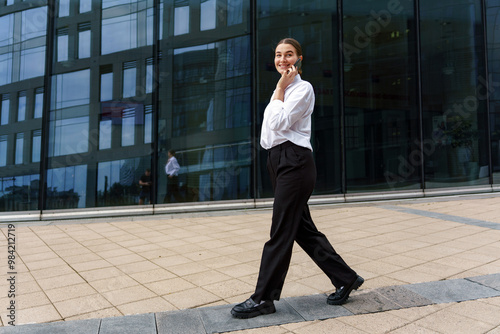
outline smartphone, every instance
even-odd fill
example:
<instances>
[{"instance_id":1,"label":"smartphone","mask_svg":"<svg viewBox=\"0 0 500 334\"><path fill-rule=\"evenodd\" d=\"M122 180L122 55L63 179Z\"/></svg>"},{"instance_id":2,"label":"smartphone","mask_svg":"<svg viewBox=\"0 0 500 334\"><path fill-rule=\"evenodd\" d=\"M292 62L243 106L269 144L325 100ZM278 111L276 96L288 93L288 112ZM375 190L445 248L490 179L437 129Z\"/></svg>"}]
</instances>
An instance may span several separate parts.
<instances>
[{"instance_id":1,"label":"smartphone","mask_svg":"<svg viewBox=\"0 0 500 334\"><path fill-rule=\"evenodd\" d=\"M298 71L301 67L302 63L302 59L300 58L298 58L298 59L295 63L294 65L297 69Z\"/></svg>"}]
</instances>

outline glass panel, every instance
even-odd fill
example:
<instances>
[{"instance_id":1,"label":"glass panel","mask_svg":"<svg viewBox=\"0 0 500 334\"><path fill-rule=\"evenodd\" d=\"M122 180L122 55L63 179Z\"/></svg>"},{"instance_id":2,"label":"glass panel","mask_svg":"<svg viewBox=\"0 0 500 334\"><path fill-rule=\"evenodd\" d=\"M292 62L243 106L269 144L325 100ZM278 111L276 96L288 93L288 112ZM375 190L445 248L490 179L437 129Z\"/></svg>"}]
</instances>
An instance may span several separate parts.
<instances>
[{"instance_id":1,"label":"glass panel","mask_svg":"<svg viewBox=\"0 0 500 334\"><path fill-rule=\"evenodd\" d=\"M122 111L122 146L129 146L134 145L135 137L135 108L124 108Z\"/></svg>"},{"instance_id":2,"label":"glass panel","mask_svg":"<svg viewBox=\"0 0 500 334\"><path fill-rule=\"evenodd\" d=\"M59 0L59 13L58 11L59 17L62 17L69 16L70 8L70 0Z\"/></svg>"},{"instance_id":3,"label":"glass panel","mask_svg":"<svg viewBox=\"0 0 500 334\"><path fill-rule=\"evenodd\" d=\"M124 65L123 76L123 96L124 98L131 97L136 95L137 77L137 71L136 67L135 62L130 62L132 63L125 63Z\"/></svg>"},{"instance_id":4,"label":"glass panel","mask_svg":"<svg viewBox=\"0 0 500 334\"><path fill-rule=\"evenodd\" d=\"M0 36L0 47L9 45L13 44L14 30L14 15L12 14L8 14L10 15L5 15L1 17L0 18L0 31L2 31L2 34Z\"/></svg>"},{"instance_id":5,"label":"glass panel","mask_svg":"<svg viewBox=\"0 0 500 334\"><path fill-rule=\"evenodd\" d=\"M47 172L47 209L53 209L84 208L86 200L87 168L87 165L81 165L77 166L65 167L50 169Z\"/></svg>"},{"instance_id":6,"label":"glass panel","mask_svg":"<svg viewBox=\"0 0 500 334\"><path fill-rule=\"evenodd\" d=\"M147 60L146 69L146 93L152 93L153 91L153 59L151 58Z\"/></svg>"},{"instance_id":7,"label":"glass panel","mask_svg":"<svg viewBox=\"0 0 500 334\"><path fill-rule=\"evenodd\" d=\"M66 28L58 31L57 42L57 61L67 61L68 59L68 31Z\"/></svg>"},{"instance_id":8,"label":"glass panel","mask_svg":"<svg viewBox=\"0 0 500 334\"><path fill-rule=\"evenodd\" d=\"M19 92L18 103L18 114L17 121L20 122L25 120L26 118L26 96L26 92L21 92L20 94Z\"/></svg>"},{"instance_id":9,"label":"glass panel","mask_svg":"<svg viewBox=\"0 0 500 334\"><path fill-rule=\"evenodd\" d=\"M437 2L428 0L421 1L422 74L423 117L425 171L426 187L434 188L488 183L488 158L486 135L486 101L478 95L485 90L480 82L484 82L485 67L483 53L484 49L480 1L472 0L456 2L449 0ZM480 175L480 170L487 170Z\"/></svg>"},{"instance_id":10,"label":"glass panel","mask_svg":"<svg viewBox=\"0 0 500 334\"><path fill-rule=\"evenodd\" d=\"M147 8L147 28L146 33L147 45L153 45L154 41L153 42L154 20L154 12L153 8L149 8L148 10Z\"/></svg>"},{"instance_id":11,"label":"glass panel","mask_svg":"<svg viewBox=\"0 0 500 334\"><path fill-rule=\"evenodd\" d=\"M488 67L490 75L487 81L483 82L483 87L480 92L485 96L489 97L489 101L490 123L491 149L493 177L493 182L496 184L500 183L500 36L499 32L500 24L500 3L497 1L486 1L488 49ZM480 177L485 173L484 168L478 172Z\"/></svg>"},{"instance_id":12,"label":"glass panel","mask_svg":"<svg viewBox=\"0 0 500 334\"><path fill-rule=\"evenodd\" d=\"M160 107L158 140L163 151L159 155L158 169L161 173L157 182L158 190L157 197L159 202L211 201L251 198L250 172L251 158L251 67L250 37L248 28L249 16L244 17L245 25L230 28L216 26L214 17L205 18L200 14L200 29L215 29L209 36L199 31L191 31L189 1L179 1L164 3L162 12L165 21L173 21L173 32L165 27L161 48L159 91ZM176 150L175 156L180 166L177 179L168 179L165 172L168 159L167 150ZM212 12L215 2L208 1L201 4L204 13ZM172 43L171 36L181 36L178 43ZM195 6L194 11L198 16L200 8ZM146 129L150 126L146 117ZM220 36L230 36L222 40ZM244 1L247 7L250 1Z\"/></svg>"},{"instance_id":13,"label":"glass panel","mask_svg":"<svg viewBox=\"0 0 500 334\"><path fill-rule=\"evenodd\" d=\"M0 177L0 211L17 211L36 210L38 205L39 175L14 175L16 176Z\"/></svg>"},{"instance_id":14,"label":"glass panel","mask_svg":"<svg viewBox=\"0 0 500 334\"><path fill-rule=\"evenodd\" d=\"M2 167L7 165L7 135L0 135L0 166L2 166Z\"/></svg>"},{"instance_id":15,"label":"glass panel","mask_svg":"<svg viewBox=\"0 0 500 334\"><path fill-rule=\"evenodd\" d=\"M12 53L8 53L4 54L0 54L0 85L4 85L10 83L12 80Z\"/></svg>"},{"instance_id":16,"label":"glass panel","mask_svg":"<svg viewBox=\"0 0 500 334\"><path fill-rule=\"evenodd\" d=\"M200 19L200 30L202 31L206 30L215 29L216 27L216 0L202 0L201 2Z\"/></svg>"},{"instance_id":17,"label":"glass panel","mask_svg":"<svg viewBox=\"0 0 500 334\"><path fill-rule=\"evenodd\" d=\"M152 125L153 117L152 110L152 106L146 106L145 109L145 113L144 118L145 116L144 123L144 143L152 143Z\"/></svg>"},{"instance_id":18,"label":"glass panel","mask_svg":"<svg viewBox=\"0 0 500 334\"><path fill-rule=\"evenodd\" d=\"M112 121L110 120L104 119L106 120L101 120L99 124L99 148L100 150L107 149L111 148L111 137Z\"/></svg>"},{"instance_id":19,"label":"glass panel","mask_svg":"<svg viewBox=\"0 0 500 334\"><path fill-rule=\"evenodd\" d=\"M15 151L15 164L21 164L23 163L24 143L24 133L18 133L16 134Z\"/></svg>"},{"instance_id":20,"label":"glass panel","mask_svg":"<svg viewBox=\"0 0 500 334\"><path fill-rule=\"evenodd\" d=\"M10 105L10 99L9 95L3 95L2 97L1 106L1 110L0 108L1 114L1 121L0 125L5 125L9 123Z\"/></svg>"},{"instance_id":21,"label":"glass panel","mask_svg":"<svg viewBox=\"0 0 500 334\"><path fill-rule=\"evenodd\" d=\"M240 0L227 0L227 25L229 26L243 23L243 5L244 7L245 2Z\"/></svg>"},{"instance_id":22,"label":"glass panel","mask_svg":"<svg viewBox=\"0 0 500 334\"><path fill-rule=\"evenodd\" d=\"M105 74L101 74L101 81L100 100L103 101L109 101L113 99L113 73L103 73Z\"/></svg>"},{"instance_id":23,"label":"glass panel","mask_svg":"<svg viewBox=\"0 0 500 334\"><path fill-rule=\"evenodd\" d=\"M329 194L342 192L341 173L342 159L340 141L340 120L338 70L339 66L337 32L337 2L324 0L311 2L292 0L277 3L272 1L257 1L257 7L257 37L257 98L256 113L257 125L256 150L258 159L256 167L257 183L257 197L266 198L273 196L271 186L266 168L267 154L260 146L259 142L263 113L265 108L269 102L279 77L274 64L274 51L277 42L284 37L290 36L301 42L304 58L302 79L311 83L316 93L315 107L312 117L312 136L311 140L317 171L317 179L314 194ZM246 4L242 8L248 8Z\"/></svg>"},{"instance_id":24,"label":"glass panel","mask_svg":"<svg viewBox=\"0 0 500 334\"><path fill-rule=\"evenodd\" d=\"M36 162L40 162L41 148L41 130L35 130L34 132L33 130L32 141L32 155L31 162L35 163Z\"/></svg>"},{"instance_id":25,"label":"glass panel","mask_svg":"<svg viewBox=\"0 0 500 334\"><path fill-rule=\"evenodd\" d=\"M45 72L45 47L39 47L21 51L21 59L20 76L20 80L23 80L40 76L43 76Z\"/></svg>"},{"instance_id":26,"label":"glass panel","mask_svg":"<svg viewBox=\"0 0 500 334\"><path fill-rule=\"evenodd\" d=\"M420 188L420 163L418 114L416 96L416 67L415 32L413 12L413 1L408 0L396 2L362 0L354 2L344 1L344 63L345 129L347 192L391 190Z\"/></svg>"},{"instance_id":27,"label":"glass panel","mask_svg":"<svg viewBox=\"0 0 500 334\"><path fill-rule=\"evenodd\" d=\"M86 152L88 151L89 124L90 71L89 69L81 71L55 75L53 79L52 97L50 119L49 152L49 157Z\"/></svg>"},{"instance_id":28,"label":"glass panel","mask_svg":"<svg viewBox=\"0 0 500 334\"><path fill-rule=\"evenodd\" d=\"M81 70L83 71L72 72L53 76L53 84L52 101L51 106L52 110L67 108L75 106L87 105L89 103L90 91L90 70Z\"/></svg>"},{"instance_id":29,"label":"glass panel","mask_svg":"<svg viewBox=\"0 0 500 334\"><path fill-rule=\"evenodd\" d=\"M175 8L174 21L174 35L176 36L185 34L189 33L189 6L181 6L183 7L179 7Z\"/></svg>"},{"instance_id":30,"label":"glass panel","mask_svg":"<svg viewBox=\"0 0 500 334\"><path fill-rule=\"evenodd\" d=\"M97 180L97 206L131 205L139 202L139 191L138 182L145 169L149 167L145 159L139 158L132 158L98 163Z\"/></svg>"},{"instance_id":31,"label":"glass panel","mask_svg":"<svg viewBox=\"0 0 500 334\"><path fill-rule=\"evenodd\" d=\"M92 0L80 0L80 4L79 11L81 13L83 13L91 11L92 4Z\"/></svg>"},{"instance_id":32,"label":"glass panel","mask_svg":"<svg viewBox=\"0 0 500 334\"><path fill-rule=\"evenodd\" d=\"M82 59L83 58L87 58L91 56L91 32L90 30L87 30L83 31L79 31L78 36L78 58Z\"/></svg>"},{"instance_id":33,"label":"glass panel","mask_svg":"<svg viewBox=\"0 0 500 334\"><path fill-rule=\"evenodd\" d=\"M128 14L130 15L125 15L102 20L101 49L101 53L104 55L137 47L137 14Z\"/></svg>"},{"instance_id":34,"label":"glass panel","mask_svg":"<svg viewBox=\"0 0 500 334\"><path fill-rule=\"evenodd\" d=\"M41 118L43 113L43 94L44 96L43 88L40 88L36 90L35 95L34 116L34 118Z\"/></svg>"},{"instance_id":35,"label":"glass panel","mask_svg":"<svg viewBox=\"0 0 500 334\"><path fill-rule=\"evenodd\" d=\"M116 6L129 4L138 2L136 1L138 0L102 0L102 8L108 8Z\"/></svg>"},{"instance_id":36,"label":"glass panel","mask_svg":"<svg viewBox=\"0 0 500 334\"><path fill-rule=\"evenodd\" d=\"M46 35L47 16L47 7L41 7L37 8L26 10L22 12L21 41L26 41L33 38L42 37Z\"/></svg>"}]
</instances>

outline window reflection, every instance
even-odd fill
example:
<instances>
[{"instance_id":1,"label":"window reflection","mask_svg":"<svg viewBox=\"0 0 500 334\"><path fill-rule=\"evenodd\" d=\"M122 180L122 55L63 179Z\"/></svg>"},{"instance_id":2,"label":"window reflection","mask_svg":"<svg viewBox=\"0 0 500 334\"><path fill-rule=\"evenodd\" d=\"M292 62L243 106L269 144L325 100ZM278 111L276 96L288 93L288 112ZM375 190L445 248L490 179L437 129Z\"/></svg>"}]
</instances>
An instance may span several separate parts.
<instances>
[{"instance_id":1,"label":"window reflection","mask_svg":"<svg viewBox=\"0 0 500 334\"><path fill-rule=\"evenodd\" d=\"M0 54L0 85L4 85L10 83L12 80L12 66L13 66L12 62L13 58L12 57L12 53L8 52L10 53Z\"/></svg>"},{"instance_id":2,"label":"window reflection","mask_svg":"<svg viewBox=\"0 0 500 334\"><path fill-rule=\"evenodd\" d=\"M2 94L1 106L1 110L0 108L1 114L1 120L0 125L5 125L9 123L10 107L10 97L8 94L4 94L3 96Z\"/></svg>"},{"instance_id":3,"label":"window reflection","mask_svg":"<svg viewBox=\"0 0 500 334\"><path fill-rule=\"evenodd\" d=\"M7 164L7 135L0 135L0 167L6 166Z\"/></svg>"},{"instance_id":4,"label":"window reflection","mask_svg":"<svg viewBox=\"0 0 500 334\"><path fill-rule=\"evenodd\" d=\"M109 73L105 73L101 74L100 96L100 100L103 101L109 101L113 99L113 74L114 73L110 72Z\"/></svg>"},{"instance_id":5,"label":"window reflection","mask_svg":"<svg viewBox=\"0 0 500 334\"><path fill-rule=\"evenodd\" d=\"M475 183L487 182L488 172L482 174L483 182L479 177L481 168L488 165L486 154L485 128L486 120L484 99L477 99L477 92L482 91L480 79L484 76L485 63L480 55L483 51L482 35L481 8L480 1L470 0L458 4L451 1L434 2L429 0L423 0L420 4L421 9L422 63L422 87L424 116L423 125L424 134L427 145L427 162L425 166L426 186L430 188L445 187Z\"/></svg>"},{"instance_id":6,"label":"window reflection","mask_svg":"<svg viewBox=\"0 0 500 334\"><path fill-rule=\"evenodd\" d=\"M39 174L33 175L20 175L4 177L0 177L0 211L18 211L33 210L37 209L38 204L39 182Z\"/></svg>"},{"instance_id":7,"label":"window reflection","mask_svg":"<svg viewBox=\"0 0 500 334\"><path fill-rule=\"evenodd\" d=\"M80 165L78 166L74 166L49 169L47 172L47 209L53 209L85 208L86 199L87 175L87 165Z\"/></svg>"},{"instance_id":8,"label":"window reflection","mask_svg":"<svg viewBox=\"0 0 500 334\"><path fill-rule=\"evenodd\" d=\"M79 11L81 13L83 13L91 11L92 4L92 0L80 0L80 4Z\"/></svg>"},{"instance_id":9,"label":"window reflection","mask_svg":"<svg viewBox=\"0 0 500 334\"><path fill-rule=\"evenodd\" d=\"M32 151L31 162L35 163L36 162L40 162L41 148L41 130L34 130L32 136Z\"/></svg>"},{"instance_id":10,"label":"window reflection","mask_svg":"<svg viewBox=\"0 0 500 334\"><path fill-rule=\"evenodd\" d=\"M90 70L85 70L81 71L55 75L53 78L52 99L50 117L49 156L56 156L86 152L88 149L89 125L89 115L90 79Z\"/></svg>"},{"instance_id":11,"label":"window reflection","mask_svg":"<svg viewBox=\"0 0 500 334\"><path fill-rule=\"evenodd\" d=\"M245 5L245 1L237 0L227 0L227 8L228 6L227 15L227 25L230 26L243 23L243 6Z\"/></svg>"},{"instance_id":12,"label":"window reflection","mask_svg":"<svg viewBox=\"0 0 500 334\"><path fill-rule=\"evenodd\" d=\"M5 46L7 46L13 44L14 30L13 22L14 18L14 14L9 14L0 17L0 31L2 31L2 34L0 36L0 47Z\"/></svg>"},{"instance_id":13,"label":"window reflection","mask_svg":"<svg viewBox=\"0 0 500 334\"><path fill-rule=\"evenodd\" d=\"M15 148L15 164L23 164L24 144L24 133L17 133L16 135Z\"/></svg>"},{"instance_id":14,"label":"window reflection","mask_svg":"<svg viewBox=\"0 0 500 334\"><path fill-rule=\"evenodd\" d=\"M137 5L137 1L130 1L103 1L101 36L101 54L108 54L153 44L153 1L140 1L148 6Z\"/></svg>"},{"instance_id":15,"label":"window reflection","mask_svg":"<svg viewBox=\"0 0 500 334\"><path fill-rule=\"evenodd\" d=\"M0 85L10 84L9 83L44 75L45 59L45 40L47 20L47 6L22 11L19 15L15 15L11 14L0 17L0 31L2 31L2 37L0 37Z\"/></svg>"},{"instance_id":16,"label":"window reflection","mask_svg":"<svg viewBox=\"0 0 500 334\"><path fill-rule=\"evenodd\" d=\"M26 41L33 38L42 37L46 35L47 16L47 7L38 7L40 8L29 9L22 12L21 41Z\"/></svg>"},{"instance_id":17,"label":"window reflection","mask_svg":"<svg viewBox=\"0 0 500 334\"><path fill-rule=\"evenodd\" d=\"M112 122L110 119L105 119L100 121L99 126L99 148L100 150L107 149L111 148L111 144Z\"/></svg>"},{"instance_id":18,"label":"window reflection","mask_svg":"<svg viewBox=\"0 0 500 334\"><path fill-rule=\"evenodd\" d=\"M491 149L493 177L493 182L498 185L500 176L500 90L498 89L500 81L500 36L499 32L500 22L500 3L497 1L486 1L487 28L488 46L488 68L490 75L488 79L488 90L483 86L480 94L488 96L490 100L489 111L490 111L491 143Z\"/></svg>"},{"instance_id":19,"label":"window reflection","mask_svg":"<svg viewBox=\"0 0 500 334\"><path fill-rule=\"evenodd\" d=\"M153 109L151 105L147 106L145 106L144 121L144 143L152 143L152 130L153 115L152 111Z\"/></svg>"},{"instance_id":20,"label":"window reflection","mask_svg":"<svg viewBox=\"0 0 500 334\"><path fill-rule=\"evenodd\" d=\"M70 0L59 0L58 3L59 1L58 13L59 17L62 17L69 16L70 10Z\"/></svg>"},{"instance_id":21,"label":"window reflection","mask_svg":"<svg viewBox=\"0 0 500 334\"><path fill-rule=\"evenodd\" d=\"M216 27L216 1L214 0L202 0L201 2L200 17L200 30L202 31L206 30L215 29Z\"/></svg>"},{"instance_id":22,"label":"window reflection","mask_svg":"<svg viewBox=\"0 0 500 334\"><path fill-rule=\"evenodd\" d=\"M175 125L174 136L190 134L205 131L211 131L249 125L250 111L249 94L249 82L245 81L238 82L241 88L228 89L224 82L234 77L246 75L250 73L249 37L239 37L226 41L174 50L174 107L173 121ZM233 103L238 109L225 109Z\"/></svg>"},{"instance_id":23,"label":"window reflection","mask_svg":"<svg viewBox=\"0 0 500 334\"><path fill-rule=\"evenodd\" d=\"M83 23L78 26L78 58L83 59L81 58L86 58L91 56L91 36L90 23Z\"/></svg>"},{"instance_id":24,"label":"window reflection","mask_svg":"<svg viewBox=\"0 0 500 334\"><path fill-rule=\"evenodd\" d=\"M108 19L103 19L102 23L101 46L101 53L104 55L137 47L137 14L130 14L122 16Z\"/></svg>"},{"instance_id":25,"label":"window reflection","mask_svg":"<svg viewBox=\"0 0 500 334\"><path fill-rule=\"evenodd\" d=\"M174 35L176 36L185 34L189 33L189 6L179 6L181 7L176 7L174 11ZM182 2L180 1L176 1L176 4Z\"/></svg>"},{"instance_id":26,"label":"window reflection","mask_svg":"<svg viewBox=\"0 0 500 334\"><path fill-rule=\"evenodd\" d=\"M153 58L148 58L146 61L146 93L152 93L153 91Z\"/></svg>"},{"instance_id":27,"label":"window reflection","mask_svg":"<svg viewBox=\"0 0 500 334\"><path fill-rule=\"evenodd\" d=\"M27 99L25 90L24 92L20 92L18 96L18 114L17 121L20 122L25 120L26 116L26 99Z\"/></svg>"},{"instance_id":28,"label":"window reflection","mask_svg":"<svg viewBox=\"0 0 500 334\"><path fill-rule=\"evenodd\" d=\"M413 0L398 1L398 6L388 7L387 1L370 2L366 1L344 1L344 66L345 78L344 85L346 130L345 132L346 148L347 191L379 191L383 189L420 188L419 169L415 167L407 173L401 174L401 163L407 161L412 152L418 153L418 113L414 99L416 90L415 61L413 14Z\"/></svg>"},{"instance_id":29,"label":"window reflection","mask_svg":"<svg viewBox=\"0 0 500 334\"><path fill-rule=\"evenodd\" d=\"M130 205L138 203L139 190L137 184L144 170L150 167L140 158L127 159L112 161L98 163L97 180L97 206Z\"/></svg>"},{"instance_id":30,"label":"window reflection","mask_svg":"<svg viewBox=\"0 0 500 334\"><path fill-rule=\"evenodd\" d=\"M68 33L68 29L66 28L62 28L64 29L59 29L57 32L57 61L67 61L68 59L68 42L69 38Z\"/></svg>"},{"instance_id":31,"label":"window reflection","mask_svg":"<svg viewBox=\"0 0 500 334\"><path fill-rule=\"evenodd\" d=\"M20 76L20 80L23 80L40 76L44 76L45 66L44 62L45 58L45 47L39 47L21 51L21 61Z\"/></svg>"},{"instance_id":32,"label":"window reflection","mask_svg":"<svg viewBox=\"0 0 500 334\"><path fill-rule=\"evenodd\" d=\"M136 62L134 61L135 62L130 62L124 63L123 68L123 94L122 94L124 98L131 97L136 95L137 79L137 75Z\"/></svg>"},{"instance_id":33,"label":"window reflection","mask_svg":"<svg viewBox=\"0 0 500 334\"><path fill-rule=\"evenodd\" d=\"M41 118L43 113L43 101L44 89L42 88L37 88L35 92L35 97L34 114L34 118Z\"/></svg>"},{"instance_id":34,"label":"window reflection","mask_svg":"<svg viewBox=\"0 0 500 334\"><path fill-rule=\"evenodd\" d=\"M130 146L134 145L135 137L135 116L136 118L135 112L136 112L135 108L124 108L122 111L122 146Z\"/></svg>"}]
</instances>

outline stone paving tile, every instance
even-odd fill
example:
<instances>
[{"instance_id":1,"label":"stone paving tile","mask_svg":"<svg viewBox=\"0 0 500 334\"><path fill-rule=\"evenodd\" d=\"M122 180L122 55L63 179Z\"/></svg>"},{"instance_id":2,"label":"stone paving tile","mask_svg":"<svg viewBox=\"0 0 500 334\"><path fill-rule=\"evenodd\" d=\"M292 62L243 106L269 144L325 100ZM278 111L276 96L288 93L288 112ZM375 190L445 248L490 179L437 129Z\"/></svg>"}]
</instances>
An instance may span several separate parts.
<instances>
[{"instance_id":1,"label":"stone paving tile","mask_svg":"<svg viewBox=\"0 0 500 334\"><path fill-rule=\"evenodd\" d=\"M192 333L206 333L205 329L199 310L195 309L190 310L156 313L156 321L158 333L165 334Z\"/></svg>"},{"instance_id":2,"label":"stone paving tile","mask_svg":"<svg viewBox=\"0 0 500 334\"><path fill-rule=\"evenodd\" d=\"M408 324L407 320L400 318L390 313L373 313L371 314L366 314L349 317L338 318L339 322L345 323L351 326L359 329L367 333L378 334L387 333Z\"/></svg>"},{"instance_id":3,"label":"stone paving tile","mask_svg":"<svg viewBox=\"0 0 500 334\"><path fill-rule=\"evenodd\" d=\"M6 327L0 327L0 333L25 334L97 334L99 333L99 328L101 321L100 319L88 319L90 320L85 320L66 322L59 322L48 324L37 324L28 326Z\"/></svg>"},{"instance_id":4,"label":"stone paving tile","mask_svg":"<svg viewBox=\"0 0 500 334\"><path fill-rule=\"evenodd\" d=\"M473 299L491 297L500 296L500 291L463 279L458 279L454 280L440 281L422 283L405 286L408 289L436 303L458 302Z\"/></svg>"},{"instance_id":5,"label":"stone paving tile","mask_svg":"<svg viewBox=\"0 0 500 334\"><path fill-rule=\"evenodd\" d=\"M102 319L99 331L99 334L134 334L138 333L145 334L156 334L155 316L152 312L148 314L134 315L126 316L118 318L106 318Z\"/></svg>"},{"instance_id":6,"label":"stone paving tile","mask_svg":"<svg viewBox=\"0 0 500 334\"><path fill-rule=\"evenodd\" d=\"M434 304L431 300L424 297L419 294L412 291L408 289L404 286L389 286L387 287L379 288L375 290L379 294L403 308L412 307L417 307L429 305Z\"/></svg>"},{"instance_id":7,"label":"stone paving tile","mask_svg":"<svg viewBox=\"0 0 500 334\"><path fill-rule=\"evenodd\" d=\"M303 317L298 314L289 304L282 300L275 302L277 313L250 319L236 319L231 316L230 311L234 305L232 304L200 309L199 312L207 333L219 333L251 328L267 327L286 323L304 321Z\"/></svg>"},{"instance_id":8,"label":"stone paving tile","mask_svg":"<svg viewBox=\"0 0 500 334\"><path fill-rule=\"evenodd\" d=\"M500 273L496 274L493 274L484 276L472 277L468 278L469 281L475 282L480 284L500 291Z\"/></svg>"},{"instance_id":9,"label":"stone paving tile","mask_svg":"<svg viewBox=\"0 0 500 334\"><path fill-rule=\"evenodd\" d=\"M284 298L285 301L298 313L307 321L328 319L329 318L333 318L352 315L354 314L345 308L346 307L328 305L326 301L327 297L325 294L315 294L317 295Z\"/></svg>"},{"instance_id":10,"label":"stone paving tile","mask_svg":"<svg viewBox=\"0 0 500 334\"><path fill-rule=\"evenodd\" d=\"M373 290L371 291L360 291L359 293L355 293L351 294L349 298L349 302L343 305L349 311L354 314L362 314L367 313L380 312L397 309L402 307L399 305Z\"/></svg>"}]
</instances>

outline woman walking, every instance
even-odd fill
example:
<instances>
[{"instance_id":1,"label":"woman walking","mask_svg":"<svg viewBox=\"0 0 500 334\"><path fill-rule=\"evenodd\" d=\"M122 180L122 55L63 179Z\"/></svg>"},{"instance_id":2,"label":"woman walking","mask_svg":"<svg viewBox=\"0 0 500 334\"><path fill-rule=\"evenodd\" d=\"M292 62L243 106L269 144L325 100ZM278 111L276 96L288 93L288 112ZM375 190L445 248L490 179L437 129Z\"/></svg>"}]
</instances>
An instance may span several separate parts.
<instances>
[{"instance_id":1,"label":"woman walking","mask_svg":"<svg viewBox=\"0 0 500 334\"><path fill-rule=\"evenodd\" d=\"M337 305L345 303L351 291L360 287L365 280L348 266L332 247L325 235L318 231L311 217L307 203L313 190L316 179L316 172L310 140L311 132L311 115L314 109L315 97L312 85L301 78L302 71L300 65L303 58L301 46L297 41L291 38L280 40L275 50L275 67L281 75L270 102L265 110L261 134L261 146L268 151L267 167L272 184L274 195L273 213L270 239L266 243L263 250L258 280L254 294L244 302L237 305L230 311L235 318L249 318L275 312L274 300L279 300L291 259L293 244L295 240L329 278L337 290L327 298L328 304Z\"/></svg>"}]
</instances>

